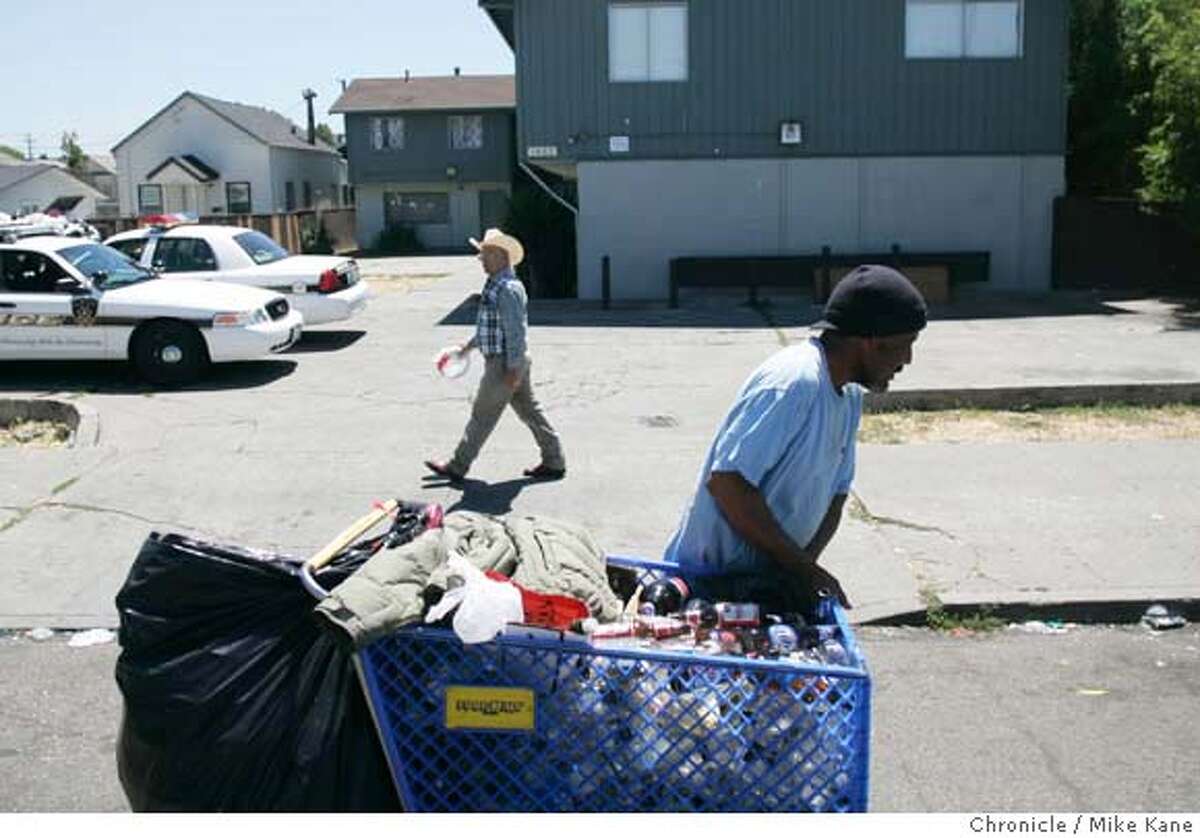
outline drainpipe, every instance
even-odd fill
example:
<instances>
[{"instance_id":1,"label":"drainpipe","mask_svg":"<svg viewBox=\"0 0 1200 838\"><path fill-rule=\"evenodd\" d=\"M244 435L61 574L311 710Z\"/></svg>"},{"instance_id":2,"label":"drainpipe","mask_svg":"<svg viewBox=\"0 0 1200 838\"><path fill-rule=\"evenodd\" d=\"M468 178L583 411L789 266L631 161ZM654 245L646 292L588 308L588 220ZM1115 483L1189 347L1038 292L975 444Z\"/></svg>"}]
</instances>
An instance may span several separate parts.
<instances>
[{"instance_id":1,"label":"drainpipe","mask_svg":"<svg viewBox=\"0 0 1200 838\"><path fill-rule=\"evenodd\" d=\"M524 161L520 161L519 166L538 186L557 202L568 210L577 218L579 210L560 196L545 183Z\"/></svg>"}]
</instances>

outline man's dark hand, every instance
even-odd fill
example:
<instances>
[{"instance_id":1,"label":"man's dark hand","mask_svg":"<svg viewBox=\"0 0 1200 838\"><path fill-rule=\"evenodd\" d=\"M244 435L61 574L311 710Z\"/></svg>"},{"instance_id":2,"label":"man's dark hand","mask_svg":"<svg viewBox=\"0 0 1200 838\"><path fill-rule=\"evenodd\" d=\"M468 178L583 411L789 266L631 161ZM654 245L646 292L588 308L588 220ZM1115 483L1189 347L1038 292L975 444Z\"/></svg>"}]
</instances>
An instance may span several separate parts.
<instances>
[{"instance_id":1,"label":"man's dark hand","mask_svg":"<svg viewBox=\"0 0 1200 838\"><path fill-rule=\"evenodd\" d=\"M814 586L818 595L826 593L837 598L841 606L846 609L853 608L838 579L826 570L818 566L814 566L812 577Z\"/></svg>"},{"instance_id":2,"label":"man's dark hand","mask_svg":"<svg viewBox=\"0 0 1200 838\"><path fill-rule=\"evenodd\" d=\"M791 578L793 588L790 599L804 606L804 610L809 613L814 612L817 604L822 595L836 597L842 607L847 609L852 607L840 583L835 576L817 565L810 565L804 573Z\"/></svg>"}]
</instances>

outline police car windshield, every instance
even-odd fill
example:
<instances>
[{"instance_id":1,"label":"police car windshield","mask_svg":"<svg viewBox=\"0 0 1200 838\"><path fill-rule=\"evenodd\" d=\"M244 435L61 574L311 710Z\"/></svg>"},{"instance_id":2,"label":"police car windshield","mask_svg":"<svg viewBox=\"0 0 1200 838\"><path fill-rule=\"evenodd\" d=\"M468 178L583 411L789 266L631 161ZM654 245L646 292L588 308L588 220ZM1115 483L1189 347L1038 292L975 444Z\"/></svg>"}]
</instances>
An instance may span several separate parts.
<instances>
[{"instance_id":1,"label":"police car windshield","mask_svg":"<svg viewBox=\"0 0 1200 838\"><path fill-rule=\"evenodd\" d=\"M97 288L108 289L131 284L152 278L152 274L139 267L123 254L111 247L97 244L85 244L63 248L57 252L85 276L92 278Z\"/></svg>"},{"instance_id":2,"label":"police car windshield","mask_svg":"<svg viewBox=\"0 0 1200 838\"><path fill-rule=\"evenodd\" d=\"M277 261L289 257L289 252L269 237L257 231L249 231L235 236L234 239L256 264L261 265Z\"/></svg>"}]
</instances>

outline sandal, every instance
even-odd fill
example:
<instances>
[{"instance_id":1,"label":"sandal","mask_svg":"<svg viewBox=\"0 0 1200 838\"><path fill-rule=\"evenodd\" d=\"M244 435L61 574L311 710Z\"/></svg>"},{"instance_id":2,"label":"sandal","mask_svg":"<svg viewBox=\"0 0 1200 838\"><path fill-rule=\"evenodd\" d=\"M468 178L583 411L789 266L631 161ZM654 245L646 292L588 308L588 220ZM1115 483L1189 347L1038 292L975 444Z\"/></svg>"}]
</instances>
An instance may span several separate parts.
<instances>
[{"instance_id":1,"label":"sandal","mask_svg":"<svg viewBox=\"0 0 1200 838\"><path fill-rule=\"evenodd\" d=\"M524 470L523 474L527 477L536 479L555 480L565 478L566 468L557 469L549 467L544 464L539 464L538 466Z\"/></svg>"}]
</instances>

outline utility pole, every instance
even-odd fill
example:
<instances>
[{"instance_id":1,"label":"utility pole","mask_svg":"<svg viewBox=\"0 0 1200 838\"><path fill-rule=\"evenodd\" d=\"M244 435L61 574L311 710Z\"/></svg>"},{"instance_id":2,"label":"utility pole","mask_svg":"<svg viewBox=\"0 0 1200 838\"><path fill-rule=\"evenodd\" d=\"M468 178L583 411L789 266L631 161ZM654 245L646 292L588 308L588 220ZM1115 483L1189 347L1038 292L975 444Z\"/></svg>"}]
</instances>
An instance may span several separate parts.
<instances>
[{"instance_id":1,"label":"utility pole","mask_svg":"<svg viewBox=\"0 0 1200 838\"><path fill-rule=\"evenodd\" d=\"M313 105L313 100L317 95L310 87L302 92L302 97L306 100L307 108L307 125L308 129L307 136L308 145L315 145L315 125Z\"/></svg>"},{"instance_id":2,"label":"utility pole","mask_svg":"<svg viewBox=\"0 0 1200 838\"><path fill-rule=\"evenodd\" d=\"M27 151L27 160L31 162L33 158L32 147L32 142L33 138L32 135L27 133L26 137Z\"/></svg>"}]
</instances>

